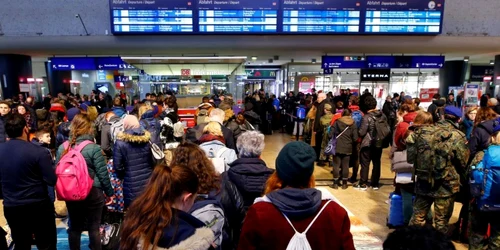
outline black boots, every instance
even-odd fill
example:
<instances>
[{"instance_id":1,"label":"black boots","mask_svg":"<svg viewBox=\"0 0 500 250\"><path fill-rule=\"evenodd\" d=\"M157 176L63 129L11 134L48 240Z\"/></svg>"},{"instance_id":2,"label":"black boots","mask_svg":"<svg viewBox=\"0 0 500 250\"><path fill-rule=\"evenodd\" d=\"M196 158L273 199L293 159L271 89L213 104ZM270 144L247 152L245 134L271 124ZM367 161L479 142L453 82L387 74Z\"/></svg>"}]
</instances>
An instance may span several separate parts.
<instances>
[{"instance_id":1,"label":"black boots","mask_svg":"<svg viewBox=\"0 0 500 250\"><path fill-rule=\"evenodd\" d=\"M348 188L347 180L342 180L342 189L344 190Z\"/></svg>"},{"instance_id":2,"label":"black boots","mask_svg":"<svg viewBox=\"0 0 500 250\"><path fill-rule=\"evenodd\" d=\"M334 180L333 184L329 186L333 189L338 189L340 184L340 179L338 180ZM342 181L342 189L344 190L348 188L347 179L343 180Z\"/></svg>"}]
</instances>

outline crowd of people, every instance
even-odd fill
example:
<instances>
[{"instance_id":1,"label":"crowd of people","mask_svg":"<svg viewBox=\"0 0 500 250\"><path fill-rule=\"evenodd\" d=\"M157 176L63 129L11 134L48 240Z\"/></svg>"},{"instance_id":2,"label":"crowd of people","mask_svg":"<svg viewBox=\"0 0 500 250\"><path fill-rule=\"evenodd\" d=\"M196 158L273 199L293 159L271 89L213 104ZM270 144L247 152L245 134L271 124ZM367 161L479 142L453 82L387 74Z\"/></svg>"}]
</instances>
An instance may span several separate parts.
<instances>
[{"instance_id":1,"label":"crowd of people","mask_svg":"<svg viewBox=\"0 0 500 250\"><path fill-rule=\"evenodd\" d=\"M367 90L360 97L347 90L336 96L313 90L312 94L292 93L279 99L260 90L245 98L244 110L236 110L231 94L203 98L195 113L196 126L186 129L177 114L178 105L174 93L147 94L145 100L134 100L128 106L125 96L118 95L112 98L104 93L93 92L90 96L66 95L48 96L40 102L21 96L0 102L0 175L5 215L16 249L31 249L32 242L40 249L56 249L57 237L54 203L56 198L65 201L68 212L68 237L70 249L80 249L82 231L89 231L90 249L102 249L103 224L120 224L120 249L303 249L296 247L308 245L311 249L355 249L348 215L345 209L333 201L331 194L315 188L314 167L332 165L334 181L331 187L347 189L350 181L357 190L379 189L382 151L391 145L391 157L396 191L402 195L405 222L409 227L397 231L388 237L383 249L416 249L408 241L402 242L394 239L400 233L419 232L421 239L448 241L445 235L451 235L448 225L455 200L464 204L456 232L464 237L468 235L471 249L499 247L500 232L495 216L488 216L494 208L486 212L483 200L469 191L469 173L479 165L483 170L497 166L496 148L499 142L500 120L492 107L494 101L482 97L480 107L469 107L463 118L461 109L437 96L427 112L419 109L420 100L400 93L388 98L382 109L378 109L376 100ZM276 169L269 169L261 158L265 146L264 135L280 128L289 130L297 141L286 144L276 158ZM433 220L436 230L423 227ZM488 241L483 240L487 235L488 223L491 227ZM445 242L442 249L454 249ZM434 209L433 219L430 208L433 203ZM370 162L373 169L369 180Z\"/></svg>"}]
</instances>

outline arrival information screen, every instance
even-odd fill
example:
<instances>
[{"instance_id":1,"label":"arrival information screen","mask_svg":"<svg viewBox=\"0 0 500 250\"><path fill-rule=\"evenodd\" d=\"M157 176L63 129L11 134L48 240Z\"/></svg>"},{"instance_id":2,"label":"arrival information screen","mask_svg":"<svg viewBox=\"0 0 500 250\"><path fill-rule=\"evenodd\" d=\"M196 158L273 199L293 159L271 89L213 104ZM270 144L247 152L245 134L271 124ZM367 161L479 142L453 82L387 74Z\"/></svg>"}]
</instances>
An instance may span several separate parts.
<instances>
[{"instance_id":1,"label":"arrival information screen","mask_svg":"<svg viewBox=\"0 0 500 250\"><path fill-rule=\"evenodd\" d=\"M199 32L203 33L207 32L224 33L276 33L278 30L278 1L260 0L219 1L213 0L206 1L200 0L198 4L199 14Z\"/></svg>"},{"instance_id":2,"label":"arrival information screen","mask_svg":"<svg viewBox=\"0 0 500 250\"><path fill-rule=\"evenodd\" d=\"M356 33L360 32L360 23L361 4L354 1L337 0L321 1L296 1L284 0L281 6L283 10L283 17L282 22L283 32L288 33Z\"/></svg>"},{"instance_id":3,"label":"arrival information screen","mask_svg":"<svg viewBox=\"0 0 500 250\"><path fill-rule=\"evenodd\" d=\"M370 0L110 0L112 30L113 34L170 34L174 33L183 34L247 34L402 34L433 35L441 33L444 8L444 0L382 0L378 1Z\"/></svg>"},{"instance_id":4,"label":"arrival information screen","mask_svg":"<svg viewBox=\"0 0 500 250\"><path fill-rule=\"evenodd\" d=\"M403 34L408 33L432 33L437 34L441 33L441 24L443 12L443 5L434 1L408 1L404 2L398 1L368 1L366 8L365 31L367 33L399 33Z\"/></svg>"}]
</instances>

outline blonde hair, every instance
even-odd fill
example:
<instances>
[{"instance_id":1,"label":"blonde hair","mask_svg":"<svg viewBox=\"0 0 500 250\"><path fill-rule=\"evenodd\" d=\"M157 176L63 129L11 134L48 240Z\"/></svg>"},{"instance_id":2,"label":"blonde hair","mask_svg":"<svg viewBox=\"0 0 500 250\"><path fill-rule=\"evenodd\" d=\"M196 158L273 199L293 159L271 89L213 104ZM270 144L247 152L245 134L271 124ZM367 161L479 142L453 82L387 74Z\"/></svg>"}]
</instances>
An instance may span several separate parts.
<instances>
[{"instance_id":1,"label":"blonde hair","mask_svg":"<svg viewBox=\"0 0 500 250\"><path fill-rule=\"evenodd\" d=\"M205 127L203 130L203 133L206 134L206 133L211 134L217 136L223 137L223 134L221 129L221 125L217 122L209 122Z\"/></svg>"},{"instance_id":2,"label":"blonde hair","mask_svg":"<svg viewBox=\"0 0 500 250\"><path fill-rule=\"evenodd\" d=\"M153 109L151 108L153 107L146 105L144 105L140 107L138 113L138 118L141 119L142 115L148 111Z\"/></svg>"},{"instance_id":3,"label":"blonde hair","mask_svg":"<svg viewBox=\"0 0 500 250\"><path fill-rule=\"evenodd\" d=\"M92 122L96 120L98 116L98 112L96 107L94 106L89 106L87 109L87 114L89 118Z\"/></svg>"}]
</instances>

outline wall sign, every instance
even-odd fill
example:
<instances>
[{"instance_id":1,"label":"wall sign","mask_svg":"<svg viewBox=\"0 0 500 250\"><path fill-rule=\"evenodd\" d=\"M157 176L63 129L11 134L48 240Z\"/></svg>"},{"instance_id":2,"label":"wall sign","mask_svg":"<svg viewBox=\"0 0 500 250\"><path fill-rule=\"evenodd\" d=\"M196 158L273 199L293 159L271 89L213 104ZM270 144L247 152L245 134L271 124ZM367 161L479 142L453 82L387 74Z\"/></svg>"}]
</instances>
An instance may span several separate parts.
<instances>
[{"instance_id":1,"label":"wall sign","mask_svg":"<svg viewBox=\"0 0 500 250\"><path fill-rule=\"evenodd\" d=\"M361 69L360 78L363 83L363 81L370 82L389 82L390 80L391 73L390 69Z\"/></svg>"}]
</instances>

